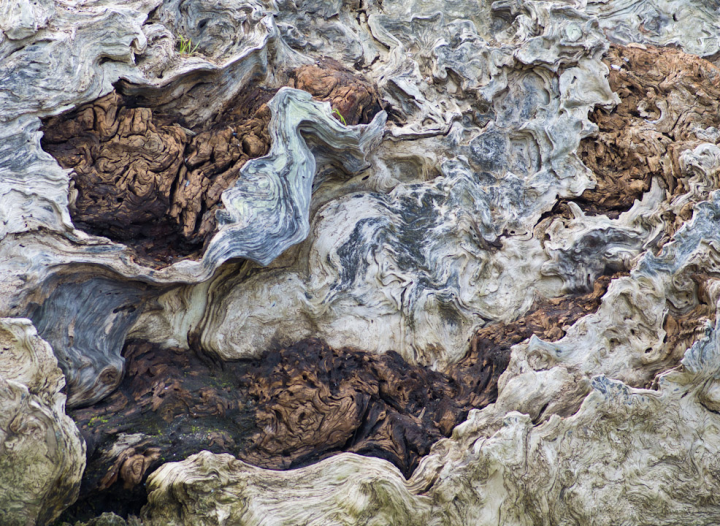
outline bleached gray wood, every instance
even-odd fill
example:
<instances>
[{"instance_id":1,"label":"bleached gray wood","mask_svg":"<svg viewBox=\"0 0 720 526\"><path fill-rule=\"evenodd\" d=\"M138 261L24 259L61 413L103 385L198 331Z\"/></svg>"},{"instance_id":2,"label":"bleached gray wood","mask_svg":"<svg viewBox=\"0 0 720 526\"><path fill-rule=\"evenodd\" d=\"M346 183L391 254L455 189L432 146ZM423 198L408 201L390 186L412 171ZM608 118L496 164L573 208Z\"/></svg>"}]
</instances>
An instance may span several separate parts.
<instances>
[{"instance_id":1,"label":"bleached gray wood","mask_svg":"<svg viewBox=\"0 0 720 526\"><path fill-rule=\"evenodd\" d=\"M168 463L151 477L147 524L214 524L222 520L252 524L618 524L718 524L718 328L711 324L686 354L682 367L662 374L656 390L642 389L670 364L663 352L663 321L669 304L690 309L701 301L692 273L708 272L706 295L716 307L720 216L718 131L702 130L708 141L680 154L685 192L670 196L657 181L631 209L616 218L587 215L571 204L572 218L542 218L560 198L575 198L597 183L576 153L580 141L596 132L588 111L617 104L601 57L610 44L670 45L714 60L720 46L716 3L701 0L449 1L434 0L302 1L169 0L96 1L0 0L0 313L7 339L0 354L0 460L0 511L23 523L48 520L73 499L85 456L76 431L64 414L61 377L48 348L23 319L29 315L64 367L71 404L93 403L111 391L122 377L121 347L128 336L188 348L189 335L199 335L203 347L226 359L256 356L275 342L318 336L335 346L350 346L372 352L398 351L405 359L440 369L463 358L473 332L487 324L515 321L538 299L586 289L607 268L633 271L612 283L598 312L581 319L556 343L534 338L516 345L496 403L471 415L447 440L440 441L408 482L385 461L344 454L303 469L281 473L250 467L229 457L202 453L181 463ZM41 120L106 95L120 81L130 95L154 99L164 113L175 113L192 125L202 123L253 80L275 89L288 84L288 70L330 55L376 82L389 109L367 126L342 127L327 108L295 90L282 89L273 102L271 154L246 164L237 185L224 194L220 229L202 258L157 269L136 262L129 247L76 230L69 214L71 176L40 148ZM695 213L658 253L668 216L679 217L684 209ZM16 355L32 379L10 380L3 360ZM175 45L180 35L198 44L198 53L180 56Z\"/></svg>"}]
</instances>

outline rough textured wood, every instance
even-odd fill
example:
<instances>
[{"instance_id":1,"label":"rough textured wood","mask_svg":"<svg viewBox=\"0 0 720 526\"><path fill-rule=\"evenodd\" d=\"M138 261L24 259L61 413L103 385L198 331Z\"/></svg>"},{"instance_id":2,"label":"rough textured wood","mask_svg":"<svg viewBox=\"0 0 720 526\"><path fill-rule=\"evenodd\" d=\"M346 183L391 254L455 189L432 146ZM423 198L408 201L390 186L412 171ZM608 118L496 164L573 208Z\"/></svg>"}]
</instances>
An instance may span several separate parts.
<instances>
[{"instance_id":1,"label":"rough textured wood","mask_svg":"<svg viewBox=\"0 0 720 526\"><path fill-rule=\"evenodd\" d=\"M154 119L151 108L132 107L123 97L114 92L69 114L49 119L44 128L43 147L56 157L63 167L73 169L73 187L76 194L71 213L78 227L96 235L101 235L136 246L143 255L167 264L175 257L191 254L201 249L205 240L215 232L215 213L222 193L236 181L241 166L250 158L263 156L269 150L270 139L267 130L271 114L266 106L261 106L245 120L224 120L213 130L196 134L174 123L163 127Z\"/></svg>"},{"instance_id":2,"label":"rough textured wood","mask_svg":"<svg viewBox=\"0 0 720 526\"><path fill-rule=\"evenodd\" d=\"M673 525L679 520L711 524L718 519L717 480L711 472L715 463L718 396L716 373L720 364L720 328L712 322L685 353L680 366L667 370L669 353L662 326L672 326L666 302L689 310L695 302L700 311L703 304L717 306L720 299L720 271L715 254L704 253L704 242L719 240L720 195L715 193L712 201L697 207L695 224L679 232L658 256L646 254L633 274L613 280L596 313L581 318L554 344L534 338L514 346L510 363L498 386L498 400L481 411L471 411L466 422L455 428L451 438L438 443L409 480L378 462L342 454L305 468L283 472L262 471L229 455L198 454L182 462L165 464L148 479L149 500L142 517L149 525L169 522L212 524L218 514L248 524L338 523L351 525L366 513L377 523L430 524L462 524L474 522L490 509L518 523L530 517L536 522L548 517L560 522L580 516L587 523L612 524L618 514L605 508L610 500L631 521ZM650 389L634 388L627 383L643 385L658 369L663 371ZM630 489L653 487L655 492L641 499ZM208 490L232 496L224 501L206 497ZM612 380L599 371L610 371L626 381ZM698 275L698 265L712 270L706 277ZM578 473L570 469L579 463L589 469ZM703 455L694 453L701 443ZM287 487L296 488L289 498Z\"/></svg>"},{"instance_id":3,"label":"rough textured wood","mask_svg":"<svg viewBox=\"0 0 720 526\"><path fill-rule=\"evenodd\" d=\"M152 107L137 106L150 101L113 92L73 111L47 120L44 124L42 146L57 159L62 167L73 170L71 215L78 228L130 245L150 264L168 265L181 256L198 256L217 229L216 211L222 207L221 194L235 184L245 161L268 154L271 140L268 128L272 114L266 104L277 91L254 87L235 97L213 118L192 130L184 127L185 121L165 112L155 115ZM327 59L312 66L304 66L291 73L291 85L309 92L319 100L331 102L349 125L368 124L381 109L376 87L331 59Z\"/></svg>"},{"instance_id":4,"label":"rough textured wood","mask_svg":"<svg viewBox=\"0 0 720 526\"><path fill-rule=\"evenodd\" d=\"M511 1L437 0L330 1L186 0L79 1L19 0L0 7L0 316L30 318L54 352L67 380L68 407L87 417L84 431L92 448L83 497L74 507L94 524L418 524L720 524L717 477L718 347L717 306L720 299L720 135L715 124L720 27L714 2L661 0ZM49 418L25 427L28 449L1 495L25 523L46 522L74 499L74 477L33 476L79 465L42 453L60 428L77 437L58 400L57 368L39 367L43 396L0 396L0 413L11 415L24 402L22 415L53 405ZM92 105L92 134L65 142L75 167L84 167L72 143L83 144L112 204L113 239L94 235L72 215L93 209L72 174L43 149L43 122L76 113L66 130L85 130L91 119L84 105ZM257 146L230 138L223 122L246 123L265 102L269 116L266 154L244 162L230 185L227 170ZM133 216L115 181L133 177L147 209ZM16 420L0 426L0 444L18 446ZM118 128L103 142L95 111ZM102 110L96 102L114 93L122 99ZM97 516L111 508L143 517ZM152 245L140 246L142 235L156 236ZM16 488L32 497L13 498Z\"/></svg>"},{"instance_id":5,"label":"rough textured wood","mask_svg":"<svg viewBox=\"0 0 720 526\"><path fill-rule=\"evenodd\" d=\"M342 171L354 173L366 168L365 157L380 139L385 118L385 112L377 113L368 125L344 126L331 117L329 104L313 101L309 93L282 87L267 105L260 104L249 129L261 133L260 115L271 114L268 134L276 138L268 155L246 162L246 157L239 158L235 167L217 180L219 187L213 187L202 173L232 162L232 155L223 157L223 143L213 131L198 135L203 141L184 160L170 189L166 181L174 171L150 180L144 189L132 184L124 187L115 183L116 175L131 173L138 152L132 148L146 148L148 143L138 136L129 136L130 153L115 166L107 159L98 156L98 165L111 167L106 184L90 184L88 209L99 215L96 219L106 228L120 232L135 224L142 252L159 248L161 256L176 253L177 232L188 209L194 226L201 216L192 215L206 205L188 199L183 189L193 189L187 167L199 166L194 181L211 201L222 198L223 206L208 211L209 221L220 229L211 238L200 261L184 261L180 273L199 271L204 274L229 258L242 256L267 264L289 247L302 241L309 232L309 212L316 162L306 137L315 136L313 144ZM104 397L117 386L123 372L123 360L119 355L129 324L135 321L147 302L159 294L159 290L137 283L106 283L103 278L85 278L77 275L72 278L48 279L22 312L39 324L41 334L57 347L62 367L69 379L70 404L74 406L91 403ZM143 209L135 191L149 192L144 202L156 211L149 217L132 208L136 205ZM97 207L94 200L108 191L111 209L106 210L106 199ZM230 142L235 141L230 127L219 134ZM176 200L172 203L165 202L166 191ZM97 333L99 328L107 325L114 330ZM138 287L148 294L128 293L122 290L137 291ZM235 178L235 183L222 191L226 183ZM326 125L336 129L332 135L325 130ZM181 220L178 224L171 218L176 212ZM174 275L175 264L164 269ZM161 273L151 269L147 269L151 277ZM74 125L68 128L71 135L78 131ZM149 112L137 112L145 118L151 118ZM126 147L116 144L118 151L125 152ZM96 140L90 133L90 144ZM243 165L238 174L237 164ZM88 299L77 303L76 298Z\"/></svg>"},{"instance_id":6,"label":"rough textured wood","mask_svg":"<svg viewBox=\"0 0 720 526\"><path fill-rule=\"evenodd\" d=\"M369 123L382 108L379 94L376 87L365 79L353 73L336 60L329 58L323 58L315 64L303 66L292 72L290 86L310 92L318 100L330 102L333 108L335 117L347 124L352 125Z\"/></svg>"},{"instance_id":7,"label":"rough textured wood","mask_svg":"<svg viewBox=\"0 0 720 526\"><path fill-rule=\"evenodd\" d=\"M688 192L683 181L685 174L680 158L683 152L708 142L717 143L720 138L716 131L720 125L720 70L710 62L674 49L660 49L653 46L638 46L628 47L612 45L602 61L609 66L609 84L622 101L610 111L600 108L594 110L590 119L600 127L597 136L582 140L579 150L583 162L598 176L598 187L583 193L580 201L596 213L600 211L625 211L650 188L651 180L656 177L663 181L671 195L678 196ZM688 207L677 221L669 217L670 222L679 225L690 218L691 211Z\"/></svg>"},{"instance_id":8,"label":"rough textured wood","mask_svg":"<svg viewBox=\"0 0 720 526\"><path fill-rule=\"evenodd\" d=\"M473 374L474 385L458 385L451 376L407 364L395 352L381 356L345 349L335 350L320 342L311 340L269 352L256 361L216 363L182 350L165 350L139 341L126 346L127 374L119 389L103 402L71 413L87 442L89 463L84 477L80 500L65 516L77 518L92 516L91 509L110 509L121 514L138 513L145 498L143 482L162 462L183 459L199 450L230 453L265 468L286 469L310 464L344 450L388 459L409 475L433 444L466 417L470 400L485 405L493 400L493 388L507 363L508 353L487 354Z\"/></svg>"},{"instance_id":9,"label":"rough textured wood","mask_svg":"<svg viewBox=\"0 0 720 526\"><path fill-rule=\"evenodd\" d=\"M65 395L60 391L64 386L64 379L49 345L39 337L29 320L1 318L0 323L0 445L0 523L8 526L51 523L78 496L81 476L85 467L85 446L77 429L70 418L65 415Z\"/></svg>"},{"instance_id":10,"label":"rough textured wood","mask_svg":"<svg viewBox=\"0 0 720 526\"><path fill-rule=\"evenodd\" d=\"M81 519L93 516L93 509L109 509L123 515L138 514L145 501L144 480L165 461L181 460L201 450L231 454L253 465L271 469L289 469L311 464L343 451L387 459L409 477L437 439L449 436L455 426L465 420L469 410L485 407L497 399L498 379L508 366L511 346L537 333L551 341L565 334L562 328L597 309L611 278L602 276L591 293L538 303L527 316L511 324L484 328L474 337L468 356L444 373L406 363L398 354L392 352L379 356L348 349L332 349L317 339L267 351L257 361L217 362L204 355L175 349L165 349L143 342L130 342L123 351L127 365L126 376L119 389L100 404L71 412L88 445L88 462L79 501L66 513L65 518Z\"/></svg>"}]
</instances>

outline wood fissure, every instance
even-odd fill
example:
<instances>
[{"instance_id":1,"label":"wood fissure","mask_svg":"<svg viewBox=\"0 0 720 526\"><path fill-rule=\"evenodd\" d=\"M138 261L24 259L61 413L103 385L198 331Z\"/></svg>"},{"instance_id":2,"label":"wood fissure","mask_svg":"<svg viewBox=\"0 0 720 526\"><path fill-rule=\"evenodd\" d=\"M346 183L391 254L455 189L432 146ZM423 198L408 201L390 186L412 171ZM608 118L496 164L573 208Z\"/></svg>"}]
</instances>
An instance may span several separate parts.
<instances>
[{"instance_id":1,"label":"wood fissure","mask_svg":"<svg viewBox=\"0 0 720 526\"><path fill-rule=\"evenodd\" d=\"M222 363L211 359L198 350L165 349L147 342L131 341L125 347L126 375L118 390L102 402L71 412L88 445L88 461L79 502L67 511L67 518L86 518L85 509L137 514L145 501L144 479L164 462L180 460L201 450L231 454L251 464L270 469L291 469L311 464L345 450L392 461L408 478L436 441L451 434L453 428L465 419L469 410L483 408L497 399L497 381L508 365L512 346L534 335L553 342L564 335L564 328L597 309L612 277L601 276L590 293L538 301L527 315L510 324L484 327L473 337L467 357L443 372L405 362L396 352L378 355L351 349L334 349L315 338L267 351L258 359Z\"/></svg>"},{"instance_id":2,"label":"wood fissure","mask_svg":"<svg viewBox=\"0 0 720 526\"><path fill-rule=\"evenodd\" d=\"M217 229L216 212L222 205L221 194L235 183L245 162L268 153L271 141L268 129L271 113L266 104L278 90L252 85L233 99L214 119L191 131L165 113L155 114L153 108L138 106L138 96L126 96L116 91L70 112L48 119L44 125L43 148L55 157L63 168L73 169L70 212L76 225L87 232L127 244L146 265L167 266L184 257L198 258ZM316 99L330 102L337 111L334 116L348 125L369 122L382 108L377 89L369 82L332 59L323 59L315 65L303 66L290 73L290 86L310 92Z\"/></svg>"}]
</instances>

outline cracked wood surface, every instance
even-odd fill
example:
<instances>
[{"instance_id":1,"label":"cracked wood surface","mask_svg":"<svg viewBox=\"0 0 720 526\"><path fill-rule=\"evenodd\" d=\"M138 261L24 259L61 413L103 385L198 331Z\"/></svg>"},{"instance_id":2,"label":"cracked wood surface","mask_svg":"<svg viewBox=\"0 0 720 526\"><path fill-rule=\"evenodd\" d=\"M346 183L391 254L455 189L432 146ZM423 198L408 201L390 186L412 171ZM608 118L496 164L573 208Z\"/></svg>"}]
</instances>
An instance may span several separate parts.
<instances>
[{"instance_id":1,"label":"cracked wood surface","mask_svg":"<svg viewBox=\"0 0 720 526\"><path fill-rule=\"evenodd\" d=\"M423 524L715 524L720 522L717 481L718 343L720 168L717 96L720 28L712 3L628 0L557 2L398 1L269 3L252 0L137 0L121 3L19 1L0 14L0 314L41 337L6 339L0 360L0 406L14 420L0 424L1 456L27 468L2 471L21 478L0 480L0 499L31 504L1 507L9 524L47 523L76 498L81 468L87 463L78 501L65 515L95 524ZM45 368L40 347L53 350L66 380L67 401L88 445L88 458L77 446L78 431L67 419L56 367ZM180 52L179 37L193 40L194 53ZM108 509L124 515L91 518Z\"/></svg>"}]
</instances>

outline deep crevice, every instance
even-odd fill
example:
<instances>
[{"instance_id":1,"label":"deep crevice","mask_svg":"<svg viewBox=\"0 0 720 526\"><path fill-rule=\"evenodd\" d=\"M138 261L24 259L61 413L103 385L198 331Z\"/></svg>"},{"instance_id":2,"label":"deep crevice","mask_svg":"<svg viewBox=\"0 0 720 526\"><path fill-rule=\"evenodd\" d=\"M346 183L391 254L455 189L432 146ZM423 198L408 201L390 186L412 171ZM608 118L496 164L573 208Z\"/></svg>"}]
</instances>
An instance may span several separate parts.
<instances>
[{"instance_id":1,"label":"deep crevice","mask_svg":"<svg viewBox=\"0 0 720 526\"><path fill-rule=\"evenodd\" d=\"M436 441L451 434L453 428L466 419L470 410L485 407L497 399L497 381L509 364L511 346L534 334L549 341L564 336L564 328L597 309L612 278L605 276L598 279L592 292L537 302L528 314L511 324L487 326L476 333L466 357L442 373L408 363L396 352L378 355L351 349L334 349L315 338L271 349L257 359L218 363L203 351L196 340L192 350L166 349L141 341L127 342L124 351L127 373L118 390L99 404L70 412L88 444L88 461L79 501L64 513L64 520L84 520L106 510L122 516L138 513L146 499L144 485L147 475L166 461L181 460L202 450L230 453L252 464L271 469L289 469L308 465L344 450L389 460L408 478ZM124 434L144 434L133 444L121 445ZM122 453L118 456L107 455L114 448Z\"/></svg>"},{"instance_id":2,"label":"deep crevice","mask_svg":"<svg viewBox=\"0 0 720 526\"><path fill-rule=\"evenodd\" d=\"M70 210L73 221L79 229L129 245L144 264L159 267L169 265L182 258L199 258L216 230L215 212L220 208L222 192L234 184L244 162L267 154L271 141L268 130L271 114L266 104L278 90L251 84L223 107L215 116L189 128L186 117L167 111L167 95L162 92L137 93L139 89L121 81L112 93L69 112L44 120L42 145L65 169L71 169L74 198ZM383 106L374 85L331 59L322 59L315 65L301 67L288 73L290 86L308 91L318 100L329 101L348 125L370 122ZM202 91L203 77L181 98L191 102L195 92Z\"/></svg>"}]
</instances>

